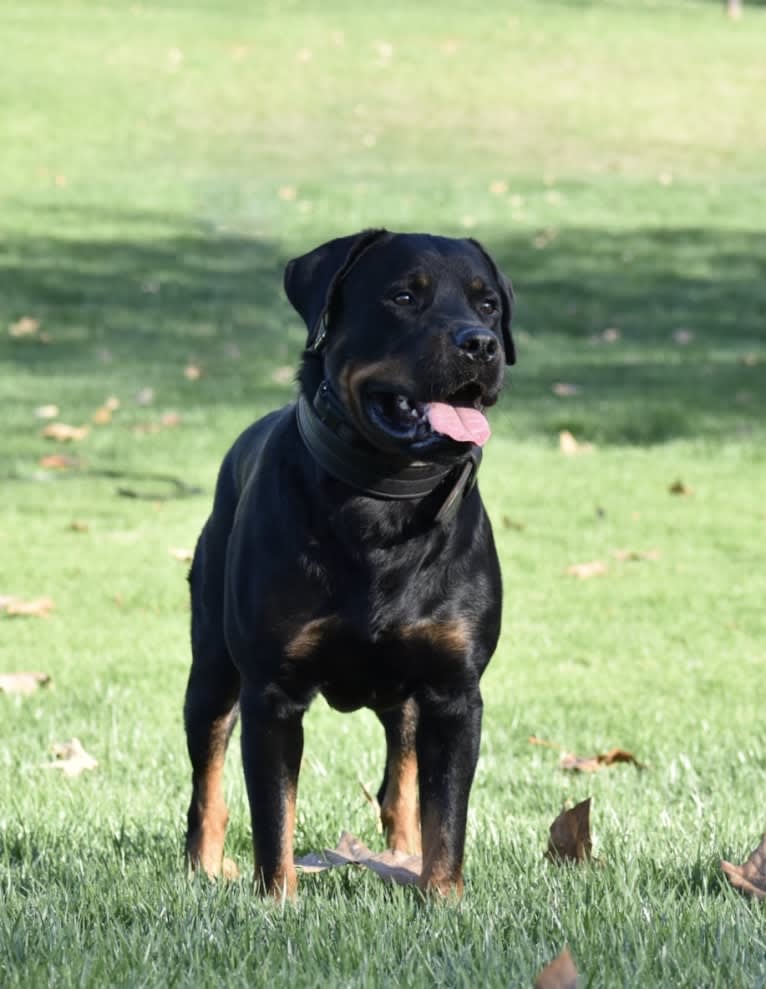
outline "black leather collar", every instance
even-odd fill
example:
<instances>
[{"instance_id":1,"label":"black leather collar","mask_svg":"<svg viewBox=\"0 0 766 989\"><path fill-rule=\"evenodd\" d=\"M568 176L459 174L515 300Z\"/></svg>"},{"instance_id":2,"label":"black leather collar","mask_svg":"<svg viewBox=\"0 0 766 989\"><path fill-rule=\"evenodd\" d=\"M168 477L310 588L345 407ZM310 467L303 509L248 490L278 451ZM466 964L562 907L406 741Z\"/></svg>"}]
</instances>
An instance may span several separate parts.
<instances>
[{"instance_id":1,"label":"black leather collar","mask_svg":"<svg viewBox=\"0 0 766 989\"><path fill-rule=\"evenodd\" d=\"M303 395L299 397L296 410L298 427L302 440L313 457L330 475L372 497L387 500L410 500L421 499L442 487L445 494L435 511L434 521L444 523L454 517L464 497L473 486L482 456L479 446L472 446L467 454L456 463L446 464L402 460L398 462L389 455L374 449L348 421L341 404L327 383L322 382L312 405Z\"/></svg>"}]
</instances>

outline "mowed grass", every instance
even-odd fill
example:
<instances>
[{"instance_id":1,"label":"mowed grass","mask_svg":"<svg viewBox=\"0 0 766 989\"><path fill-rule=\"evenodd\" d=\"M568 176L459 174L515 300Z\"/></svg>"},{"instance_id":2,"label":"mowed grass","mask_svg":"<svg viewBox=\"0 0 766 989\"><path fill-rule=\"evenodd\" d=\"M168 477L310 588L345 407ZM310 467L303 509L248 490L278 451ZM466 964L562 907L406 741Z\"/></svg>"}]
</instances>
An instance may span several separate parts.
<instances>
[{"instance_id":1,"label":"mowed grass","mask_svg":"<svg viewBox=\"0 0 766 989\"><path fill-rule=\"evenodd\" d=\"M766 10L747 1L742 21L727 21L718 2L632 2L395 3L375 11L352 3L90 4L22 4L1 13L5 66L0 82L0 359L1 478L0 594L55 600L49 619L0 617L0 671L44 669L55 684L25 699L0 695L0 979L3 986L523 986L568 943L586 986L766 986L764 907L739 898L722 879L718 859L744 860L766 824L766 752L761 679L766 659L766 355L765 132L761 124ZM500 408L480 479L502 557L506 594L503 640L486 678L483 750L471 801L464 901L440 907L355 870L304 877L295 906L256 900L247 879L227 885L187 880L180 851L190 783L180 714L189 659L186 569L168 550L191 547L209 509L216 469L231 440L256 416L290 399L304 331L280 292L284 261L332 236L375 225L480 237L516 283L519 362ZM380 848L374 817L358 783L378 786L383 734L369 711L342 717L318 702L308 715L296 837L298 853L334 845L342 827ZM597 866L554 868L543 859L549 825L565 801L590 796ZM578 778L558 771L556 753L527 743L533 733L586 756L620 744L648 764ZM226 767L231 819L227 849L247 876L252 854L237 744ZM54 743L75 735L100 762L77 780L40 768ZM43 439L35 408L55 402L64 423L92 425L88 437L64 448ZM596 449L568 458L557 449L562 428ZM583 581L564 573L570 564L604 561L608 573ZM40 321L37 334L12 338L7 329L24 316ZM90 421L109 395L122 403L108 425ZM66 471L40 466L52 452L77 459ZM615 550L656 551L654 559L619 561ZM203 490L181 499L160 475ZM553 393L555 383L579 386L569 398ZM692 494L669 493L679 479Z\"/></svg>"}]
</instances>

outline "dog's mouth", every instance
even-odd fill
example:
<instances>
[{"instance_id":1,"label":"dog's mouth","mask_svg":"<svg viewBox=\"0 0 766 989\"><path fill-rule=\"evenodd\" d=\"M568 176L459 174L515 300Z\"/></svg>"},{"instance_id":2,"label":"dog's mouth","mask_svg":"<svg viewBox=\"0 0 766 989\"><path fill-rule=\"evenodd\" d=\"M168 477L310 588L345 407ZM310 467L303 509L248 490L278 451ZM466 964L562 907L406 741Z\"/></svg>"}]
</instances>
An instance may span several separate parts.
<instances>
[{"instance_id":1,"label":"dog's mouth","mask_svg":"<svg viewBox=\"0 0 766 989\"><path fill-rule=\"evenodd\" d=\"M488 396L479 382L471 382L442 400L420 401L403 392L372 386L365 391L364 406L366 415L371 424L391 440L417 450L426 448L441 442L446 438L457 443L467 443L483 446L490 437L490 428L483 409L496 401Z\"/></svg>"}]
</instances>

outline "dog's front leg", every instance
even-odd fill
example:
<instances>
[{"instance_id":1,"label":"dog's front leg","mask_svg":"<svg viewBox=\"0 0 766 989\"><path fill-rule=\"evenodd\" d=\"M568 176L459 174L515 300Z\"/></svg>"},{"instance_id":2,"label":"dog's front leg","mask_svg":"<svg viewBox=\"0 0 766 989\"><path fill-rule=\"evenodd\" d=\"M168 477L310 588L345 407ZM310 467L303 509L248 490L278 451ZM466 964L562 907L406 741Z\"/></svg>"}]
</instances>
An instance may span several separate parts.
<instances>
[{"instance_id":1,"label":"dog's front leg","mask_svg":"<svg viewBox=\"0 0 766 989\"><path fill-rule=\"evenodd\" d=\"M446 896L452 893L461 896L463 888L462 870L466 828L468 800L478 757L483 703L478 686L466 694L447 696L428 693L421 699L416 744L418 765L423 857L423 866L419 884L421 889Z\"/></svg>"},{"instance_id":2,"label":"dog's front leg","mask_svg":"<svg viewBox=\"0 0 766 989\"><path fill-rule=\"evenodd\" d=\"M254 850L256 887L261 891L279 897L294 897L297 887L297 878L293 856L293 841L298 777L303 745L302 719L304 710L293 703L277 687L248 684L243 687L240 699L243 765L250 807Z\"/></svg>"}]
</instances>

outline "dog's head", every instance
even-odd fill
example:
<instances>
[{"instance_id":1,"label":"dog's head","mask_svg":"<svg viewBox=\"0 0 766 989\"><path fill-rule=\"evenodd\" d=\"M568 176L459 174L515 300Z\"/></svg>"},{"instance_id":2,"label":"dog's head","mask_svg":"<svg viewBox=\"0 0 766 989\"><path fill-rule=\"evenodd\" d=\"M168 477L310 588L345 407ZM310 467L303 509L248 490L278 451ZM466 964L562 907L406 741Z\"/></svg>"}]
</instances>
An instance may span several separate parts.
<instances>
[{"instance_id":1,"label":"dog's head","mask_svg":"<svg viewBox=\"0 0 766 989\"><path fill-rule=\"evenodd\" d=\"M516 360L510 329L513 297L510 283L498 270L488 253L474 240L371 230L336 239L290 262L284 275L287 297L308 326L308 343L299 380L311 400L319 380L327 379L356 429L377 448L424 459L433 454L461 454L472 442L481 445L490 434L483 410L497 402L507 366Z\"/></svg>"}]
</instances>

